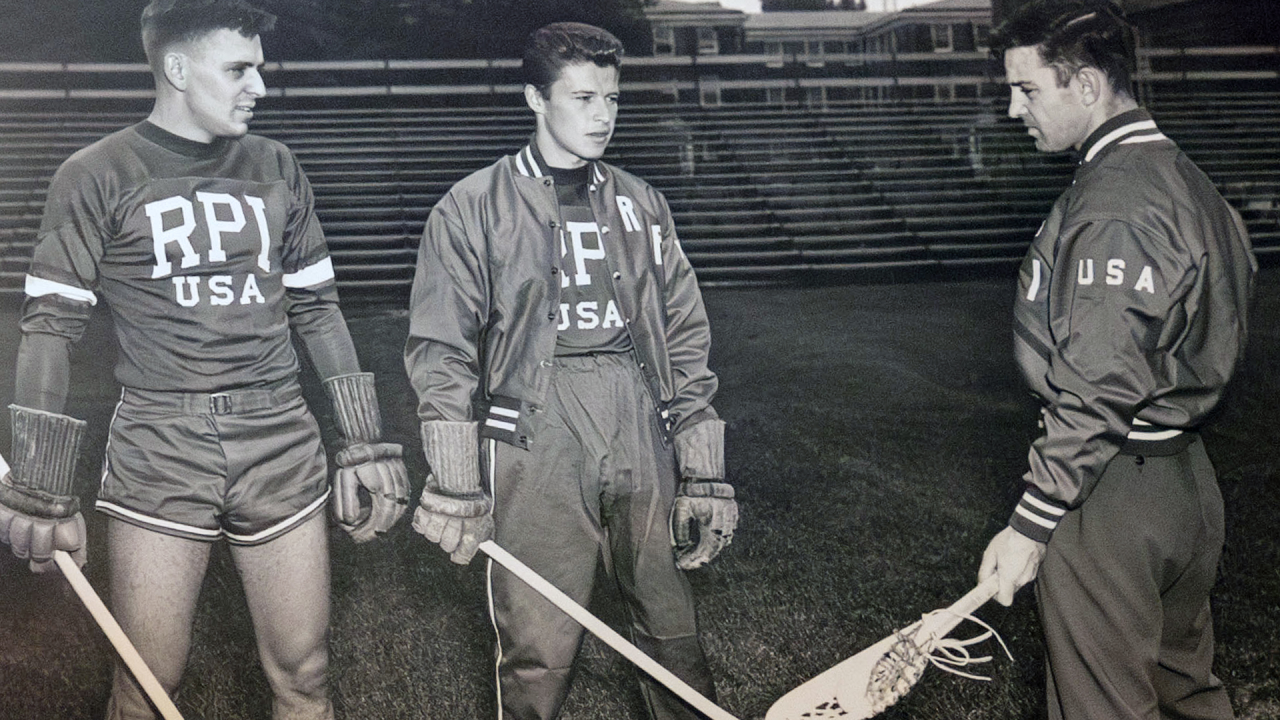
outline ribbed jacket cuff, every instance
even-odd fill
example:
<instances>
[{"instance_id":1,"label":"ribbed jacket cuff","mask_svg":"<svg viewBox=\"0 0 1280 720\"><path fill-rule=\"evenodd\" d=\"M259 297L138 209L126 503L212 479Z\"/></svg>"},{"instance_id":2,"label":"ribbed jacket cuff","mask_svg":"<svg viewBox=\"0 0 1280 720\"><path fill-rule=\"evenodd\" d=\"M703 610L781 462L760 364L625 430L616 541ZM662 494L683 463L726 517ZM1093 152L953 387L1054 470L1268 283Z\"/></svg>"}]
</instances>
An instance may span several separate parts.
<instances>
[{"instance_id":1,"label":"ribbed jacket cuff","mask_svg":"<svg viewBox=\"0 0 1280 720\"><path fill-rule=\"evenodd\" d=\"M1035 485L1028 485L1009 521L1009 525L1018 532L1038 542L1047 543L1058 525L1068 510L1066 506L1047 497Z\"/></svg>"}]
</instances>

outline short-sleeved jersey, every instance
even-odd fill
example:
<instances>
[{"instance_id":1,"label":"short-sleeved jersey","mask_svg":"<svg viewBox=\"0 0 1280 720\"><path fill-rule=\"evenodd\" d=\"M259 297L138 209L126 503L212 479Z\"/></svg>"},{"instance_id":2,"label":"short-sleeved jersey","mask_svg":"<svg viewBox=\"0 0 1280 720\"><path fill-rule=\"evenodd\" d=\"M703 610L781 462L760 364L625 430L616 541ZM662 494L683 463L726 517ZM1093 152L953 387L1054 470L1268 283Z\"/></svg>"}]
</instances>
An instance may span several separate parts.
<instances>
[{"instance_id":1,"label":"short-sleeved jersey","mask_svg":"<svg viewBox=\"0 0 1280 720\"><path fill-rule=\"evenodd\" d=\"M282 144L260 137L220 138L208 144L189 141L144 122L115 133L76 153L61 166L52 181L26 287L28 300L22 330L72 336L99 298L111 308L120 350L115 376L125 386L151 390L212 391L271 383L298 373L298 361L289 336L287 290L319 289L333 283L333 271L320 225L314 214L311 189L295 158Z\"/></svg>"}]
</instances>

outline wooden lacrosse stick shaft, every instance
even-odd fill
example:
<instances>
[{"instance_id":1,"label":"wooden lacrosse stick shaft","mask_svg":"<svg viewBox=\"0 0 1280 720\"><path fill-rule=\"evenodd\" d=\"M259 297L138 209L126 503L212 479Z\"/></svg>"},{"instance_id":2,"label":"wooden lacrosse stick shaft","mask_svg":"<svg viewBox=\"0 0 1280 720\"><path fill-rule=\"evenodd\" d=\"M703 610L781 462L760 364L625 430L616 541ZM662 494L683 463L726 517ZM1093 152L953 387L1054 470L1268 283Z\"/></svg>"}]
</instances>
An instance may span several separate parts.
<instances>
[{"instance_id":1,"label":"wooden lacrosse stick shaft","mask_svg":"<svg viewBox=\"0 0 1280 720\"><path fill-rule=\"evenodd\" d=\"M646 654L530 568L494 542L488 541L479 544L479 549L499 564L525 582L590 632L712 720L738 720L734 716L708 699Z\"/></svg>"},{"instance_id":2,"label":"wooden lacrosse stick shaft","mask_svg":"<svg viewBox=\"0 0 1280 720\"><path fill-rule=\"evenodd\" d=\"M939 611L924 619L921 630L925 637L933 636L938 638L945 637L962 621L995 596L999 587L998 577L993 574L949 607Z\"/></svg>"},{"instance_id":3,"label":"wooden lacrosse stick shaft","mask_svg":"<svg viewBox=\"0 0 1280 720\"><path fill-rule=\"evenodd\" d=\"M163 720L183 720L180 713L124 632L85 577L71 556L63 551L57 549L54 553L54 560L67 578L75 592L114 647L148 697L160 712Z\"/></svg>"}]
</instances>

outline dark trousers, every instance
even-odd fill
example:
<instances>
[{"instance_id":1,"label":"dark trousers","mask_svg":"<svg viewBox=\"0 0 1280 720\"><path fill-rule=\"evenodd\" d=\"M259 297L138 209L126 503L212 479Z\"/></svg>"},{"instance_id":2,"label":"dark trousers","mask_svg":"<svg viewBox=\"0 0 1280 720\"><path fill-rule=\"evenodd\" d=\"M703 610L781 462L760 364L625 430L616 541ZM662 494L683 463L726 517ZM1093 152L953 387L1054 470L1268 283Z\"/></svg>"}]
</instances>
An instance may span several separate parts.
<instances>
[{"instance_id":1,"label":"dark trousers","mask_svg":"<svg viewBox=\"0 0 1280 720\"><path fill-rule=\"evenodd\" d=\"M1173 455L1134 455L1130 449L1113 459L1089 498L1078 508L1068 513L1051 538L1036 587L1048 652L1048 712L1050 720L1219 720L1233 718L1228 696L1211 669L1214 639L1209 599L1224 539L1223 505L1215 474L1201 442L1197 439Z\"/></svg>"},{"instance_id":2,"label":"dark trousers","mask_svg":"<svg viewBox=\"0 0 1280 720\"><path fill-rule=\"evenodd\" d=\"M488 440L482 455L492 483L496 541L580 604L588 605L600 561L616 584L628 612L631 640L642 650L704 695L714 698L708 665L698 640L692 593L685 575L675 567L668 526L677 482L674 453L659 431L655 408L630 354L559 358L545 406L536 415L529 451ZM500 719L547 720L557 717L570 685L574 662L584 636L582 627L508 571L489 563L491 611L498 635L497 662ZM669 691L643 674L641 688L651 718L658 720L701 717Z\"/></svg>"}]
</instances>

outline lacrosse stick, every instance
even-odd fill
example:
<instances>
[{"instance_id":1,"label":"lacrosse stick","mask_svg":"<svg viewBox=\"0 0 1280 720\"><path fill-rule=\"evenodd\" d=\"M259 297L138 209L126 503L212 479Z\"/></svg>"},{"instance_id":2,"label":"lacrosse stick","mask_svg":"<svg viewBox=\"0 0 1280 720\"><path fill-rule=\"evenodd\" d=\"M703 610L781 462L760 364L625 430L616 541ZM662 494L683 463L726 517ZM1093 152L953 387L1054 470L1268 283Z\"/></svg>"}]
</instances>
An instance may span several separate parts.
<instances>
[{"instance_id":1,"label":"lacrosse stick","mask_svg":"<svg viewBox=\"0 0 1280 720\"><path fill-rule=\"evenodd\" d=\"M971 617L972 613L994 596L998 588L998 579L993 575L949 607L926 614L921 620L894 633L800 685L775 702L766 713L765 720L819 720L823 718L839 718L843 720L861 720L875 716L904 696L920 678L929 663L964 677L985 679L954 669L971 664L990 661L990 657L970 657L968 646L994 636L1004 644L990 627ZM987 627L987 632L968 640L953 640L945 636L966 618Z\"/></svg>"},{"instance_id":2,"label":"lacrosse stick","mask_svg":"<svg viewBox=\"0 0 1280 720\"><path fill-rule=\"evenodd\" d=\"M708 699L646 654L530 568L491 540L480 544L478 548L499 564L519 578L598 638L712 720L738 720L735 717Z\"/></svg>"},{"instance_id":3,"label":"lacrosse stick","mask_svg":"<svg viewBox=\"0 0 1280 720\"><path fill-rule=\"evenodd\" d=\"M160 712L164 720L183 720L182 716L95 591L89 583L72 557L64 551L55 549L53 559L69 582L78 597L106 635L151 701ZM0 479L8 474L11 468L0 454Z\"/></svg>"}]
</instances>

